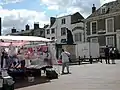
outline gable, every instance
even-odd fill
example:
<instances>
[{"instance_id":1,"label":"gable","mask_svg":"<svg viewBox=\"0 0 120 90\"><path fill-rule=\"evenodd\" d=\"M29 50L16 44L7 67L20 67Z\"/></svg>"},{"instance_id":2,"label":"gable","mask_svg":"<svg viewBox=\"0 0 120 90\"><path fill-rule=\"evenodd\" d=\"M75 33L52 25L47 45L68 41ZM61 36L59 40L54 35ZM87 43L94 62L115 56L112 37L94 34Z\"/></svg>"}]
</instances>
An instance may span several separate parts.
<instances>
[{"instance_id":1,"label":"gable","mask_svg":"<svg viewBox=\"0 0 120 90\"><path fill-rule=\"evenodd\" d=\"M71 16L71 24L77 23L82 21L84 18L78 11L77 13L76 13L72 15Z\"/></svg>"}]
</instances>

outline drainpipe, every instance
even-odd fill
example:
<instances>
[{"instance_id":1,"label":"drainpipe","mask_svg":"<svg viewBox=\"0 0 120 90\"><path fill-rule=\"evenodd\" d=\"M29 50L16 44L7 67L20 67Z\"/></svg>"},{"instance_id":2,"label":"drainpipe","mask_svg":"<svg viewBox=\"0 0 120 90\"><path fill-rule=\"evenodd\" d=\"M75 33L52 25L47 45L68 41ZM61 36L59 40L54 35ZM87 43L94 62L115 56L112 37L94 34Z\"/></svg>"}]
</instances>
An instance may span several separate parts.
<instances>
[{"instance_id":1,"label":"drainpipe","mask_svg":"<svg viewBox=\"0 0 120 90\"><path fill-rule=\"evenodd\" d=\"M83 22L84 26L84 42L86 42L86 21Z\"/></svg>"}]
</instances>

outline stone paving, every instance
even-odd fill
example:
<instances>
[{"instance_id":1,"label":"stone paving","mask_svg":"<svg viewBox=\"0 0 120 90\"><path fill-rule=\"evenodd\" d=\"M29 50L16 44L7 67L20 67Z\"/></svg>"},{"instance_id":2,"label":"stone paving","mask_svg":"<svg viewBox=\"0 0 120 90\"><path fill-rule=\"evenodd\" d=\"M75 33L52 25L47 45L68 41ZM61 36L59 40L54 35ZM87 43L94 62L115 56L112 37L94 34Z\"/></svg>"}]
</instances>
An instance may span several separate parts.
<instances>
[{"instance_id":1,"label":"stone paving","mask_svg":"<svg viewBox=\"0 0 120 90\"><path fill-rule=\"evenodd\" d=\"M52 82L36 85L28 87L21 88L19 89L15 89L18 90L120 90L120 61L117 60L116 63L118 64L112 65L113 64L108 65L104 63L103 64L99 63L94 64L90 65L92 64L79 65L81 66L77 65L71 66L70 69L72 73L72 74L63 75L58 78L60 79L54 80L50 81Z\"/></svg>"}]
</instances>

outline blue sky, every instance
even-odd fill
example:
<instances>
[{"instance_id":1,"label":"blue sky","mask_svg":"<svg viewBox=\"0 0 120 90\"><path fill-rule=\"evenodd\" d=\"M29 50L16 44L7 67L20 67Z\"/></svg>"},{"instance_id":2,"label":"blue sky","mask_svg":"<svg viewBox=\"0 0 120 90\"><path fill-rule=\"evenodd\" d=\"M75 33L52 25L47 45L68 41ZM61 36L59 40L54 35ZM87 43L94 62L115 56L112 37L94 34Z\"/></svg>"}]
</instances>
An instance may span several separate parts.
<instances>
[{"instance_id":1,"label":"blue sky","mask_svg":"<svg viewBox=\"0 0 120 90\"><path fill-rule=\"evenodd\" d=\"M9 33L11 28L15 27L18 30L24 29L24 26L27 24L29 24L32 29L33 27L33 23L35 22L39 22L41 28L45 24L49 24L49 18L52 16L58 17L64 15L72 14L76 12L80 12L84 17L86 17L91 14L91 10L92 4L95 4L98 9L102 3L103 4L110 1L115 1L113 0L0 0L0 16L2 19L2 33L7 34L5 33Z\"/></svg>"}]
</instances>

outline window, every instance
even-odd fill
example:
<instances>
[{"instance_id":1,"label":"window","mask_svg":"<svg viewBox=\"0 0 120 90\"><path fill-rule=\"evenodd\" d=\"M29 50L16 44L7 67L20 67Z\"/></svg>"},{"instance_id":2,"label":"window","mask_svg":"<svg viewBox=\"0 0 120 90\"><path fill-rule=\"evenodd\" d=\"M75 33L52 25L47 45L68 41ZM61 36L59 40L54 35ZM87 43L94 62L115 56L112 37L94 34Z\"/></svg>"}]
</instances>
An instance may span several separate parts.
<instances>
[{"instance_id":1,"label":"window","mask_svg":"<svg viewBox=\"0 0 120 90\"><path fill-rule=\"evenodd\" d=\"M61 39L61 43L66 43L66 39Z\"/></svg>"},{"instance_id":2,"label":"window","mask_svg":"<svg viewBox=\"0 0 120 90\"><path fill-rule=\"evenodd\" d=\"M56 38L54 37L50 38L53 40Z\"/></svg>"},{"instance_id":3,"label":"window","mask_svg":"<svg viewBox=\"0 0 120 90\"><path fill-rule=\"evenodd\" d=\"M92 22L91 25L91 34L96 34L97 32L97 22Z\"/></svg>"},{"instance_id":4,"label":"window","mask_svg":"<svg viewBox=\"0 0 120 90\"><path fill-rule=\"evenodd\" d=\"M94 43L98 43L98 38L91 38L91 42Z\"/></svg>"},{"instance_id":5,"label":"window","mask_svg":"<svg viewBox=\"0 0 120 90\"><path fill-rule=\"evenodd\" d=\"M51 30L52 35L53 34L55 33L55 29L53 27Z\"/></svg>"},{"instance_id":6,"label":"window","mask_svg":"<svg viewBox=\"0 0 120 90\"><path fill-rule=\"evenodd\" d=\"M106 45L110 46L114 46L114 36L107 36L106 39Z\"/></svg>"},{"instance_id":7,"label":"window","mask_svg":"<svg viewBox=\"0 0 120 90\"><path fill-rule=\"evenodd\" d=\"M61 28L61 36L66 35L66 28L64 27L65 28Z\"/></svg>"},{"instance_id":8,"label":"window","mask_svg":"<svg viewBox=\"0 0 120 90\"><path fill-rule=\"evenodd\" d=\"M48 28L47 30L47 34L50 34L50 30Z\"/></svg>"},{"instance_id":9,"label":"window","mask_svg":"<svg viewBox=\"0 0 120 90\"><path fill-rule=\"evenodd\" d=\"M63 19L62 20L61 24L65 24L66 23L65 18Z\"/></svg>"},{"instance_id":10,"label":"window","mask_svg":"<svg viewBox=\"0 0 120 90\"><path fill-rule=\"evenodd\" d=\"M75 33L74 36L75 42L82 41L82 33Z\"/></svg>"},{"instance_id":11,"label":"window","mask_svg":"<svg viewBox=\"0 0 120 90\"><path fill-rule=\"evenodd\" d=\"M110 19L106 19L106 28L107 32L114 32L114 19L112 18L108 18Z\"/></svg>"}]
</instances>

